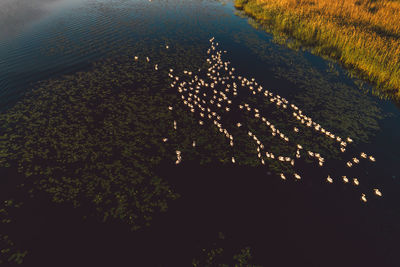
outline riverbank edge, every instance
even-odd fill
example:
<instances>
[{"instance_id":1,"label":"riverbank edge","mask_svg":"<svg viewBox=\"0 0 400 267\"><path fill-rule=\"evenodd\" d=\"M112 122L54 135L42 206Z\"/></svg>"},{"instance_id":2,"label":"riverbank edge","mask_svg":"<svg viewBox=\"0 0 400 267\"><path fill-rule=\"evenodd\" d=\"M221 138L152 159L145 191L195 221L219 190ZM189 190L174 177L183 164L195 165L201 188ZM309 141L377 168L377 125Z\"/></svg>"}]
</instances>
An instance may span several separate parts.
<instances>
[{"instance_id":1,"label":"riverbank edge","mask_svg":"<svg viewBox=\"0 0 400 267\"><path fill-rule=\"evenodd\" d=\"M274 38L280 43L285 44L291 48L299 49L303 48L318 56L332 60L339 63L349 71L350 76L358 78L370 83L374 86L373 93L381 98L394 100L396 103L400 103L400 77L397 77L394 83L399 85L394 87L388 83L393 84L393 80L385 79L381 78L386 75L382 72L377 72L369 73L357 67L355 62L344 62L342 55L343 51L338 46L323 39L319 38L318 34L313 34L313 40L307 40L307 36L302 36L298 33L310 32L312 33L324 31L320 28L316 28L305 20L301 20L296 16L287 11L285 12L278 12L275 10L269 10L264 7L255 0L234 0L234 5L236 9L241 11L250 18L254 19L260 28L265 31L273 34ZM341 32L336 33L340 35Z\"/></svg>"}]
</instances>

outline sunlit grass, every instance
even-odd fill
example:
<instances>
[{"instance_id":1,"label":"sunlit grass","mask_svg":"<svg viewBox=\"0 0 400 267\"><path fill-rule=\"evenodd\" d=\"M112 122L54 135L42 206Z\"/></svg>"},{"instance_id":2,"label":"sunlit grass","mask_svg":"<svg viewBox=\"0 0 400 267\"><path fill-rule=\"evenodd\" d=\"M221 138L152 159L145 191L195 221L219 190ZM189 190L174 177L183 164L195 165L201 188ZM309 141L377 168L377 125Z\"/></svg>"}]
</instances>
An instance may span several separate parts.
<instances>
[{"instance_id":1,"label":"sunlit grass","mask_svg":"<svg viewBox=\"0 0 400 267\"><path fill-rule=\"evenodd\" d=\"M355 71L359 76L377 85L378 90L387 96L400 99L400 26L398 22L400 18L400 1L387 1L345 0L339 1L317 0L235 0L235 7L243 9L245 13L252 16L275 33L286 38L291 38L299 45L313 49L314 53L326 56L338 60L351 70Z\"/></svg>"}]
</instances>

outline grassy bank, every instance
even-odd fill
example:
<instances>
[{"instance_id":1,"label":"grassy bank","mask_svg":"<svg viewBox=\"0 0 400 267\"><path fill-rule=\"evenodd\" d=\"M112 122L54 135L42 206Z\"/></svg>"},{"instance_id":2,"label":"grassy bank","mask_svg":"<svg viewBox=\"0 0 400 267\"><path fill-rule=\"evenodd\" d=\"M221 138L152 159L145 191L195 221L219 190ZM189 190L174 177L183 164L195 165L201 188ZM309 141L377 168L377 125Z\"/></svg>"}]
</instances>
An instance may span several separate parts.
<instances>
[{"instance_id":1,"label":"grassy bank","mask_svg":"<svg viewBox=\"0 0 400 267\"><path fill-rule=\"evenodd\" d=\"M380 1L368 0L341 0L337 1L321 0L235 0L235 5L238 9L242 9L246 14L254 18L269 30L277 34L285 39L289 38L294 41L294 44L309 48L316 54L326 56L339 61L349 69L353 71L360 77L376 84L380 94L400 100L400 23L400 1L394 1L384 0Z\"/></svg>"}]
</instances>

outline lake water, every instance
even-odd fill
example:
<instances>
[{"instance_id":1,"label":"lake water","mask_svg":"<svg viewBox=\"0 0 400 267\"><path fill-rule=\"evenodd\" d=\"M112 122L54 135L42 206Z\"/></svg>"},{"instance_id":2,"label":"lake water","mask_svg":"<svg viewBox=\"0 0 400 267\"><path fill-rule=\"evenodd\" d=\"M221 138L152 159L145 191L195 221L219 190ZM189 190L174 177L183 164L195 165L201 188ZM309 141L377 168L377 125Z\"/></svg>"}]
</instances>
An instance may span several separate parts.
<instances>
[{"instance_id":1,"label":"lake water","mask_svg":"<svg viewBox=\"0 0 400 267\"><path fill-rule=\"evenodd\" d=\"M400 170L400 107L390 100L383 100L371 93L373 87L350 77L340 65L317 57L305 51L293 51L273 41L272 36L251 26L248 19L236 11L231 1L191 0L146 1L142 0L56 0L8 1L0 2L0 111L5 113L24 98L24 94L41 82L50 79L64 79L64 74L73 78L98 66L92 64L127 56L132 62L135 55L140 55L141 64L146 64L143 59L147 56L162 69L175 68L177 62L183 64L185 69L196 71L191 65L206 59L211 37L215 37L219 49L228 51L222 55L235 69L236 75L252 78L265 88L295 104L307 115L330 131L344 138L350 137L354 140L345 153L332 152L326 167L327 171L320 171L314 164L303 162L298 165L302 172L302 182L291 178L283 181L260 163L237 166L219 163L211 155L203 154L204 164L195 156L186 159L183 146L183 162L175 167L174 161L163 161L154 171L171 185L182 197L171 202L167 212L155 215L150 226L132 233L117 223L98 223L93 219L80 221L85 212L74 210L69 205L51 203L39 197L27 203L30 212L18 215L17 232L23 227L23 236L16 237L22 246L30 251L25 260L27 266L63 266L108 265L122 266L129 261L134 266L190 266L192 258L197 257L203 247L212 247L219 231L227 235L227 250L237 251L244 246L251 246L255 264L268 266L399 266L400 260L397 253L400 221ZM371 153L377 160L373 163L362 159L355 172L344 164L362 152ZM323 144L313 135L304 134L301 138L311 147L329 153L329 146ZM268 117L285 130L286 114L273 111ZM360 180L360 187L342 183L340 176L345 173ZM327 172L337 178L331 186L325 180ZM255 107L267 100L260 96L250 103ZM373 195L372 188L379 188L383 194L382 198ZM155 80L161 72L143 73ZM361 193L367 194L367 204L360 201ZM236 115L227 116L226 122L234 121ZM236 101L248 101L250 94ZM239 159L244 151L236 151ZM257 152L248 155L257 159ZM179 94L169 90L167 94ZM249 123L246 127L256 127Z\"/></svg>"}]
</instances>

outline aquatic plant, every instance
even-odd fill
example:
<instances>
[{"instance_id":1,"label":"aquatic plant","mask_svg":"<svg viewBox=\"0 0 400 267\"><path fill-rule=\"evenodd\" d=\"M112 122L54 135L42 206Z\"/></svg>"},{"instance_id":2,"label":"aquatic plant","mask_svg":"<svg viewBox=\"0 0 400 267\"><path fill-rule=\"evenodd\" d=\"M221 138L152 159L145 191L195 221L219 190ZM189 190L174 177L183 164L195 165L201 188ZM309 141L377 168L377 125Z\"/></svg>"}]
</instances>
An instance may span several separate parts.
<instances>
[{"instance_id":1,"label":"aquatic plant","mask_svg":"<svg viewBox=\"0 0 400 267\"><path fill-rule=\"evenodd\" d=\"M198 257L192 260L192 266L195 267L218 266L225 267L231 266L238 267L261 267L261 265L256 265L252 263L251 247L247 246L235 252L229 251L232 250L227 248L228 244L227 239L223 233L219 231L218 238L212 244L208 244L206 248L202 248L201 253ZM230 248L233 243L229 243Z\"/></svg>"},{"instance_id":2,"label":"aquatic plant","mask_svg":"<svg viewBox=\"0 0 400 267\"><path fill-rule=\"evenodd\" d=\"M168 182L155 174L154 169L162 163L177 164L193 161L203 164L213 162L227 165L234 164L266 168L284 180L302 181L304 164L313 163L316 169L322 167L321 175L323 183L329 171L329 160L344 152L352 139L334 134L303 113L300 108L282 97L262 87L255 79L236 75L235 69L229 66L230 62L222 60L222 52L212 38L206 54L201 52L203 45L186 49L178 45L148 47L95 63L91 70L42 82L11 109L0 115L0 146L3 157L1 167L14 167L25 176L24 186L33 196L38 192L46 192L53 201L59 203L68 202L98 216L104 220L112 219L127 223L133 231L149 225L155 214L168 209L168 202L179 197ZM374 192L365 181L358 184L353 183L354 188ZM335 184L339 174L329 172ZM373 161L371 157L367 158L361 157L358 161Z\"/></svg>"},{"instance_id":3,"label":"aquatic plant","mask_svg":"<svg viewBox=\"0 0 400 267\"><path fill-rule=\"evenodd\" d=\"M0 264L22 264L24 259L28 252L25 249L24 251L20 250L9 235L4 233L4 229L6 229L9 224L13 222L13 218L12 214L14 210L20 208L22 204L21 202L18 202L13 199L7 199L1 202L0 215L0 224L2 231L0 234Z\"/></svg>"}]
</instances>

